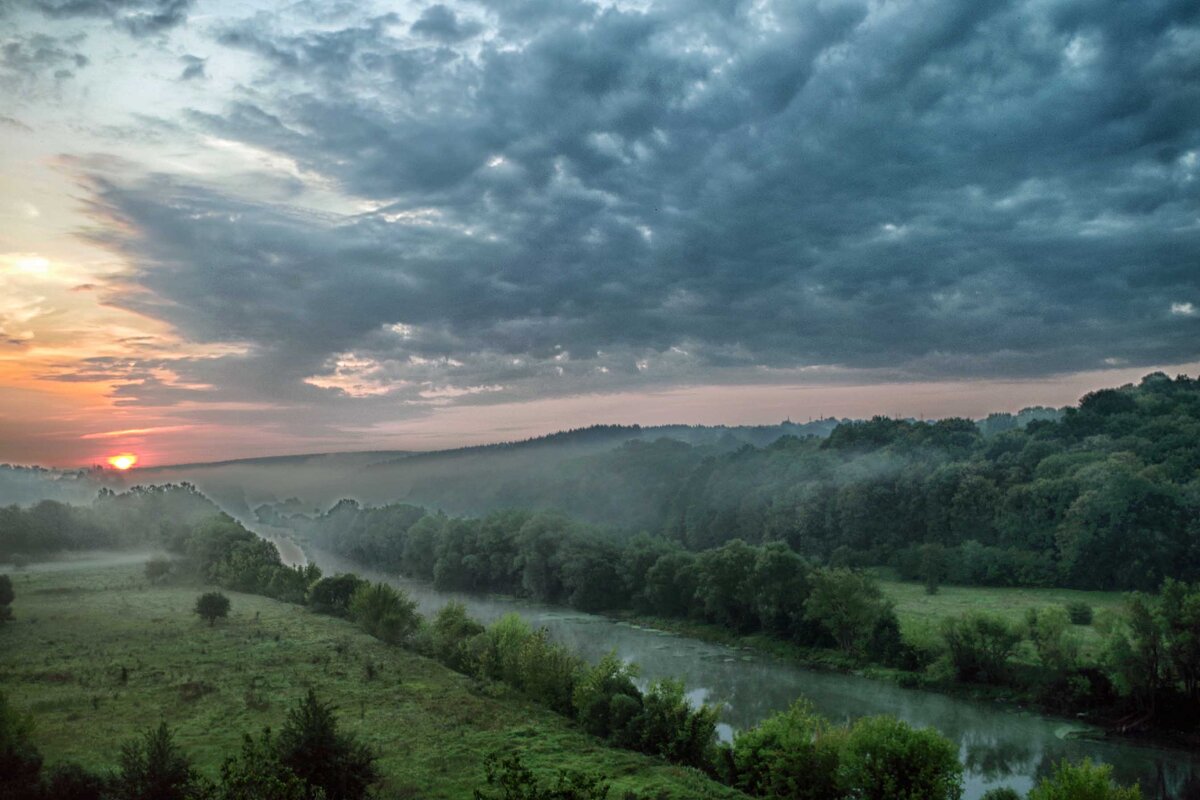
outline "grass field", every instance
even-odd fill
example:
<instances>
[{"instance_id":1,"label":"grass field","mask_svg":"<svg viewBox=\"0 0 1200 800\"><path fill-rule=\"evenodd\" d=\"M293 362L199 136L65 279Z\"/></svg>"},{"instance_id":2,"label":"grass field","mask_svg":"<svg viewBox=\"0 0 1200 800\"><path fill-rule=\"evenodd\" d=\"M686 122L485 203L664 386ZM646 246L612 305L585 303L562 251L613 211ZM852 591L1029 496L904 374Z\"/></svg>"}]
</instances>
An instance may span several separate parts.
<instances>
[{"instance_id":1,"label":"grass field","mask_svg":"<svg viewBox=\"0 0 1200 800\"><path fill-rule=\"evenodd\" d=\"M337 706L342 724L376 749L384 777L379 796L386 798L467 798L483 780L483 759L491 751L518 747L535 770L566 768L599 772L612 778L614 799L631 789L653 798L729 798L742 796L689 770L602 745L561 718L496 686L483 686L432 661L373 640L348 623L265 598L231 592L231 617L211 628L192 613L197 587L152 587L142 579L140 564L77 563L72 569L30 570L14 575L16 621L0 626L0 685L16 707L34 713L35 741L50 765L68 759L99 770L114 766L122 743L164 719L176 730L177 739L204 773L215 778L222 758L239 748L242 734L282 725L287 710L311 687Z\"/></svg>"},{"instance_id":2,"label":"grass field","mask_svg":"<svg viewBox=\"0 0 1200 800\"><path fill-rule=\"evenodd\" d=\"M880 585L886 596L894 602L902 628L906 633L922 628L928 629L937 625L941 619L975 611L1001 616L1013 623L1023 623L1027 609L1060 606L1081 600L1092 607L1098 620L1105 614L1121 614L1125 595L1119 592L1085 591L1065 589L968 587L942 585L934 596L926 594L923 583L881 580ZM1084 657L1097 655L1102 643L1100 633L1095 625L1072 627L1072 632L1079 637Z\"/></svg>"}]
</instances>

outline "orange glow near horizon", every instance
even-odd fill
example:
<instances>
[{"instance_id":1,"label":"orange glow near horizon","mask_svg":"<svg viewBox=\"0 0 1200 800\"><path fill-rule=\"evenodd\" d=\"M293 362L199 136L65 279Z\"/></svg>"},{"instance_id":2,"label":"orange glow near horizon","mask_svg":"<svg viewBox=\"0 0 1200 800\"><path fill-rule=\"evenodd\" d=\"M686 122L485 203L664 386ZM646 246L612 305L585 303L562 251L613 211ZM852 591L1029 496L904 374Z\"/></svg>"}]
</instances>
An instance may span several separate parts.
<instances>
[{"instance_id":1,"label":"orange glow near horizon","mask_svg":"<svg viewBox=\"0 0 1200 800\"><path fill-rule=\"evenodd\" d=\"M115 469L123 471L130 469L138 462L138 458L135 454L129 453L124 453L112 456L107 459L107 463Z\"/></svg>"}]
</instances>

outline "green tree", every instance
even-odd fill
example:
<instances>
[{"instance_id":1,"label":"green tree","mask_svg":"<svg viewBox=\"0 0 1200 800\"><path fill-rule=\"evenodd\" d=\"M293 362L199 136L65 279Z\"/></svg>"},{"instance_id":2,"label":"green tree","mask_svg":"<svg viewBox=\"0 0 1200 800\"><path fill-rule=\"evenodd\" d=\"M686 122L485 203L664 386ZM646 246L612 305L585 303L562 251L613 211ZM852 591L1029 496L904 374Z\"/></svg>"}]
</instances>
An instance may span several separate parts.
<instances>
[{"instance_id":1,"label":"green tree","mask_svg":"<svg viewBox=\"0 0 1200 800\"><path fill-rule=\"evenodd\" d=\"M351 735L340 732L331 706L320 701L311 688L303 700L290 711L276 743L279 761L308 784L307 800L357 800L366 796L369 788L379 777L375 764L375 755Z\"/></svg>"},{"instance_id":2,"label":"green tree","mask_svg":"<svg viewBox=\"0 0 1200 800\"><path fill-rule=\"evenodd\" d=\"M207 796L208 786L193 769L189 759L174 741L171 731L164 721L156 728L146 732L142 738L128 743L122 748L119 771L113 777L110 791L113 800L201 800Z\"/></svg>"},{"instance_id":3,"label":"green tree","mask_svg":"<svg viewBox=\"0 0 1200 800\"><path fill-rule=\"evenodd\" d=\"M367 632L378 639L393 644L403 643L419 628L421 618L417 612L417 605L405 591L393 587L385 583L380 582L361 585L354 593L349 602L349 616Z\"/></svg>"},{"instance_id":4,"label":"green tree","mask_svg":"<svg viewBox=\"0 0 1200 800\"><path fill-rule=\"evenodd\" d=\"M244 736L241 753L226 758L221 768L221 778L213 800L305 800L308 796L308 784L281 761L277 746L269 730L264 730L260 739L256 740L248 734Z\"/></svg>"},{"instance_id":5,"label":"green tree","mask_svg":"<svg viewBox=\"0 0 1200 800\"><path fill-rule=\"evenodd\" d=\"M1002 618L979 612L972 612L956 618L947 618L942 621L941 632L959 680L1000 683L1006 675L1008 661L1022 638L1022 634Z\"/></svg>"},{"instance_id":6,"label":"green tree","mask_svg":"<svg viewBox=\"0 0 1200 800\"><path fill-rule=\"evenodd\" d=\"M36 798L39 792L42 758L32 740L33 722L29 715L20 713L10 705L6 695L0 690L0 797L22 800Z\"/></svg>"},{"instance_id":7,"label":"green tree","mask_svg":"<svg viewBox=\"0 0 1200 800\"><path fill-rule=\"evenodd\" d=\"M227 617L230 609L230 601L225 595L219 592L208 592L198 598L195 605L195 613L209 622L210 626L214 625L216 620Z\"/></svg>"},{"instance_id":8,"label":"green tree","mask_svg":"<svg viewBox=\"0 0 1200 800\"><path fill-rule=\"evenodd\" d=\"M486 628L468 615L466 607L460 602L452 601L441 608L434 617L430 628L434 655L442 663L459 672L474 672L477 667L472 656L470 641L484 632Z\"/></svg>"},{"instance_id":9,"label":"green tree","mask_svg":"<svg viewBox=\"0 0 1200 800\"><path fill-rule=\"evenodd\" d=\"M1111 779L1112 766L1094 763L1086 759L1078 764L1071 764L1065 760L1056 766L1053 775L1044 779L1029 792L1028 800L1140 800L1142 796L1139 786L1125 787L1117 786Z\"/></svg>"},{"instance_id":10,"label":"green tree","mask_svg":"<svg viewBox=\"0 0 1200 800\"><path fill-rule=\"evenodd\" d=\"M838 774L841 749L845 741L845 731L832 726L814 711L806 700L797 700L786 710L767 718L754 727L738 733L734 740L731 754L733 786L749 794L791 800L835 800L841 796Z\"/></svg>"},{"instance_id":11,"label":"green tree","mask_svg":"<svg viewBox=\"0 0 1200 800\"><path fill-rule=\"evenodd\" d=\"M338 616L347 616L351 597L366 582L352 574L343 574L319 579L310 586L308 593L308 603L316 612Z\"/></svg>"},{"instance_id":12,"label":"green tree","mask_svg":"<svg viewBox=\"0 0 1200 800\"><path fill-rule=\"evenodd\" d=\"M172 564L170 560L159 555L148 560L144 567L144 573L146 578L153 583L158 583L167 577L170 573L172 569Z\"/></svg>"},{"instance_id":13,"label":"green tree","mask_svg":"<svg viewBox=\"0 0 1200 800\"><path fill-rule=\"evenodd\" d=\"M1078 639L1070 632L1071 622L1066 610L1058 606L1039 609L1029 609L1026 613L1026 627L1027 635L1034 647L1039 659L1044 666L1057 673L1065 673L1074 669L1078 663L1080 647Z\"/></svg>"},{"instance_id":14,"label":"green tree","mask_svg":"<svg viewBox=\"0 0 1200 800\"><path fill-rule=\"evenodd\" d=\"M577 717L585 729L593 735L605 738L619 733L642 709L642 696L634 682L637 675L637 665L625 663L613 651L604 656L599 662L581 676L574 689L573 699Z\"/></svg>"},{"instance_id":15,"label":"green tree","mask_svg":"<svg viewBox=\"0 0 1200 800\"><path fill-rule=\"evenodd\" d=\"M850 730L839 769L839 780L846 796L852 800L956 800L962 795L962 768L955 745L932 729L915 729L894 717L879 716L860 719Z\"/></svg>"},{"instance_id":16,"label":"green tree","mask_svg":"<svg viewBox=\"0 0 1200 800\"><path fill-rule=\"evenodd\" d=\"M15 595L10 577L5 574L0 574L0 624L12 618L11 609L11 605L15 597Z\"/></svg>"},{"instance_id":17,"label":"green tree","mask_svg":"<svg viewBox=\"0 0 1200 800\"><path fill-rule=\"evenodd\" d=\"M805 617L825 628L832 636L844 653L851 654L862 650L873 631L877 621L889 608L878 585L865 574L843 568L816 570L811 577L812 590L805 605Z\"/></svg>"}]
</instances>

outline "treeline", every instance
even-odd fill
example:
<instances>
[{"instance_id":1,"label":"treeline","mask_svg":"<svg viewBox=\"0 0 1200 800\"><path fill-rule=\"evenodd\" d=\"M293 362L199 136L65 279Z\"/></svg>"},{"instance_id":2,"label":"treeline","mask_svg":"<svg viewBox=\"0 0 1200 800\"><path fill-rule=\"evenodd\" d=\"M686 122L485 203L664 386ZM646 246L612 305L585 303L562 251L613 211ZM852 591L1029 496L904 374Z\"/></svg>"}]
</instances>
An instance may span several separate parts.
<instances>
[{"instance_id":1,"label":"treeline","mask_svg":"<svg viewBox=\"0 0 1200 800\"><path fill-rule=\"evenodd\" d=\"M783 436L766 446L687 443L673 438L631 441L605 451L562 460L541 456L551 468L539 469L537 462L472 461L460 458L443 464L430 456L426 478L398 472L391 495L430 506L482 513L495 508L558 510L576 519L601 525L616 539L644 530L665 536L696 552L736 539L756 544L780 540L815 562L855 566L891 566L912 578L918 575L917 549L932 543L947 549L950 582L993 586L1058 586L1093 589L1153 590L1166 578L1200 580L1200 380L1154 373L1136 385L1093 392L1062 413L1039 408L1017 417L996 414L979 424L962 418L930 422L882 418L839 424L827 438ZM374 469L370 480L379 484L388 472ZM289 522L286 510L276 522Z\"/></svg>"},{"instance_id":2,"label":"treeline","mask_svg":"<svg viewBox=\"0 0 1200 800\"><path fill-rule=\"evenodd\" d=\"M142 487L138 486L119 493L103 487L90 505L72 505L52 500L43 500L29 507L14 505L0 507L0 562L21 561L64 551L155 546L220 512L219 508L189 483Z\"/></svg>"}]
</instances>

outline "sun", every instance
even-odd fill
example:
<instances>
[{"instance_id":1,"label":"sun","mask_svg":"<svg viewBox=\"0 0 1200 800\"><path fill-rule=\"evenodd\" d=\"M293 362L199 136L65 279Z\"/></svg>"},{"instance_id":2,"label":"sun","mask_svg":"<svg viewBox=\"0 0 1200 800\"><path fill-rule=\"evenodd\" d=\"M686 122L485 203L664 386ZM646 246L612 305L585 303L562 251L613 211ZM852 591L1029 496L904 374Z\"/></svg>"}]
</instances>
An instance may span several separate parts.
<instances>
[{"instance_id":1,"label":"sun","mask_svg":"<svg viewBox=\"0 0 1200 800\"><path fill-rule=\"evenodd\" d=\"M134 466L139 459L135 454L129 453L124 453L112 456L107 459L107 463L116 469L122 471L127 470Z\"/></svg>"}]
</instances>

